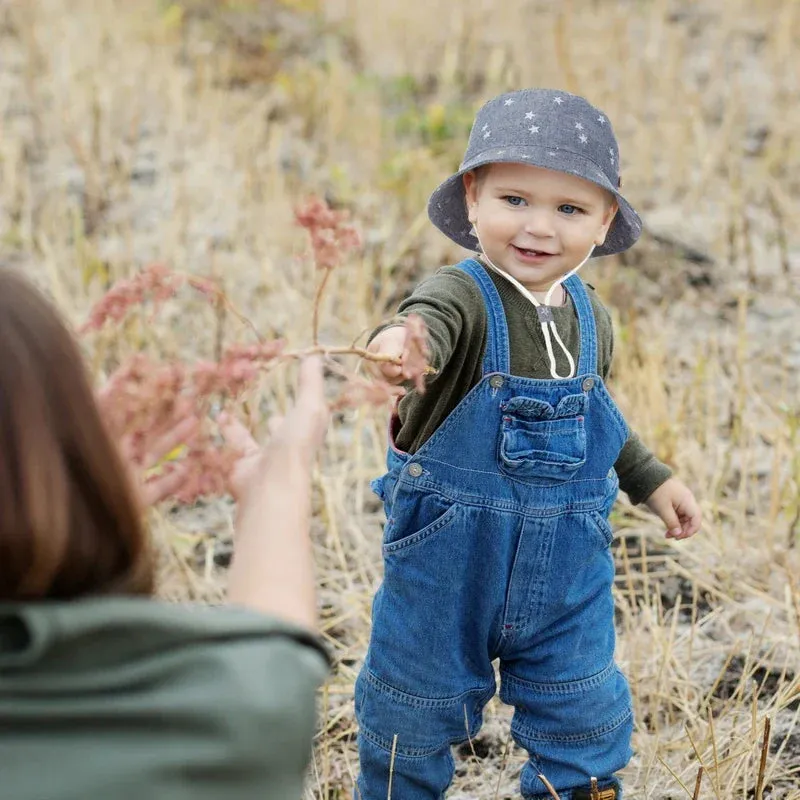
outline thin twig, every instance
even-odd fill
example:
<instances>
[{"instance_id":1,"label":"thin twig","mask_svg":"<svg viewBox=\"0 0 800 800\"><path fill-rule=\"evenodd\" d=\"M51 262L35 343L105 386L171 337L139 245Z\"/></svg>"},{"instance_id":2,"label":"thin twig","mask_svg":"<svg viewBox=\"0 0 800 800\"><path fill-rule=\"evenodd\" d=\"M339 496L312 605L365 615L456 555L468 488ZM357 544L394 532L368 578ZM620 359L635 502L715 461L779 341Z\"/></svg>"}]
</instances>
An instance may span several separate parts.
<instances>
[{"instance_id":1,"label":"thin twig","mask_svg":"<svg viewBox=\"0 0 800 800\"><path fill-rule=\"evenodd\" d=\"M319 315L322 297L328 281L332 272L331 267L324 270L321 280L318 285L314 300L312 320L312 333L314 345L317 345L319 340L318 336L319 332Z\"/></svg>"},{"instance_id":2,"label":"thin twig","mask_svg":"<svg viewBox=\"0 0 800 800\"><path fill-rule=\"evenodd\" d=\"M701 765L699 768L697 776L693 795L692 796L692 800L699 800L700 792L701 785L704 772L704 767Z\"/></svg>"},{"instance_id":3,"label":"thin twig","mask_svg":"<svg viewBox=\"0 0 800 800\"><path fill-rule=\"evenodd\" d=\"M264 335L259 332L254 323L237 309L225 293L210 281L194 277L186 273L175 272L176 275L182 275L190 286L195 289L204 293L211 290L215 295L218 302L220 302L240 321L249 327L261 344L265 341Z\"/></svg>"}]
</instances>

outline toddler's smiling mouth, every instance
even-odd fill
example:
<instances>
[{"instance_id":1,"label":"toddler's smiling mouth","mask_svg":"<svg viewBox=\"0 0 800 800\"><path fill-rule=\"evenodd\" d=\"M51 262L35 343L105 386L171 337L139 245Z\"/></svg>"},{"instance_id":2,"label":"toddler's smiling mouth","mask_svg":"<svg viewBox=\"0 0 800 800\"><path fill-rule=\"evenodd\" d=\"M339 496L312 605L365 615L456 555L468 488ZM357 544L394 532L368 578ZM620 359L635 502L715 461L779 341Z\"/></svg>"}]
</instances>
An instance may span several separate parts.
<instances>
[{"instance_id":1,"label":"toddler's smiling mouth","mask_svg":"<svg viewBox=\"0 0 800 800\"><path fill-rule=\"evenodd\" d=\"M524 259L546 259L557 254L542 250L522 248L512 244L512 247L519 256Z\"/></svg>"}]
</instances>

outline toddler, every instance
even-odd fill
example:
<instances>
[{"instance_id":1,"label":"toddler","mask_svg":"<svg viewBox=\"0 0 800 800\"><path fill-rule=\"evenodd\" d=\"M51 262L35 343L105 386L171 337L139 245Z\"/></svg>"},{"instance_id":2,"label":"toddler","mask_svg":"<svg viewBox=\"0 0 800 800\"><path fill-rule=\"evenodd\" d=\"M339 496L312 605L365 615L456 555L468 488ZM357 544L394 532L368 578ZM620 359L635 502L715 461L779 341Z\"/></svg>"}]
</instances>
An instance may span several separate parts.
<instances>
[{"instance_id":1,"label":"toddler","mask_svg":"<svg viewBox=\"0 0 800 800\"><path fill-rule=\"evenodd\" d=\"M450 747L478 734L484 706L496 691L493 660L500 660L500 699L514 707L511 735L530 755L520 777L523 798L549 799L551 786L563 800L622 798L618 772L631 757L632 710L627 681L614 663L614 572L608 516L620 486L635 503L644 502L664 521L668 538L686 538L700 529L700 512L694 496L632 433L605 387L614 350L611 318L593 291L574 274L589 258L622 252L640 236L641 220L620 192L618 147L609 119L585 100L565 92L531 89L500 95L479 110L461 168L434 192L427 207L433 224L454 241L476 256L438 271L401 304L398 315L372 334L369 350L402 358L406 316L418 313L427 325L433 374L424 393L410 391L399 404L391 426L387 474L372 484L385 503L384 580L374 599L371 641L356 687L360 766L357 794L364 800L436 800L443 797L455 771ZM402 364L383 364L379 371L393 383L405 380Z\"/></svg>"}]
</instances>

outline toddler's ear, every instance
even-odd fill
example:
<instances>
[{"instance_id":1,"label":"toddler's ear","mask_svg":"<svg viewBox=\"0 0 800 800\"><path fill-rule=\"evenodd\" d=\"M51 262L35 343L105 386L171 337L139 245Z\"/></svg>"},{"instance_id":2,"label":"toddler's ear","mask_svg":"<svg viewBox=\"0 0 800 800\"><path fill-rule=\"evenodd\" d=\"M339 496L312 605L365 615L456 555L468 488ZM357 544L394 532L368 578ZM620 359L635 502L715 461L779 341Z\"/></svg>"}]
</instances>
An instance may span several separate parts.
<instances>
[{"instance_id":1,"label":"toddler's ear","mask_svg":"<svg viewBox=\"0 0 800 800\"><path fill-rule=\"evenodd\" d=\"M605 212L602 223L597 235L594 240L595 246L600 246L604 244L609 230L617 213L618 213L619 207L615 200L612 200Z\"/></svg>"},{"instance_id":2,"label":"toddler's ear","mask_svg":"<svg viewBox=\"0 0 800 800\"><path fill-rule=\"evenodd\" d=\"M477 175L473 172L467 172L462 177L465 193L465 201L468 213L468 218L471 223L475 223L477 219Z\"/></svg>"}]
</instances>

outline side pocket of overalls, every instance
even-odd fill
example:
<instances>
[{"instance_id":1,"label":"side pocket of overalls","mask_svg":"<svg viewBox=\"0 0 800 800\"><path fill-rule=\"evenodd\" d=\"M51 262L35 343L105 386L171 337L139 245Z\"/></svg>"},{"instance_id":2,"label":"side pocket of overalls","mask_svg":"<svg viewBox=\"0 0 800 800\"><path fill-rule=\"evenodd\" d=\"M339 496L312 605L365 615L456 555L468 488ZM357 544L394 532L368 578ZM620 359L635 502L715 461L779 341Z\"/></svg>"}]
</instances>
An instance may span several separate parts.
<instances>
[{"instance_id":1,"label":"side pocket of overalls","mask_svg":"<svg viewBox=\"0 0 800 800\"><path fill-rule=\"evenodd\" d=\"M383 554L393 553L422 542L430 536L449 524L455 512L456 504L452 500L434 491L421 490L403 480L402 476L396 476L389 489L388 485L384 486L386 511L387 517L383 535Z\"/></svg>"},{"instance_id":2,"label":"side pocket of overalls","mask_svg":"<svg viewBox=\"0 0 800 800\"><path fill-rule=\"evenodd\" d=\"M554 481L567 481L586 463L586 437L584 419L587 400L585 393L564 396L555 407L546 401L528 397L513 397L501 406L502 418L499 452L499 463L502 470L513 477Z\"/></svg>"},{"instance_id":3,"label":"side pocket of overalls","mask_svg":"<svg viewBox=\"0 0 800 800\"><path fill-rule=\"evenodd\" d=\"M370 487L375 494L382 500L384 508L387 524L392 515L392 509L399 476L395 470L391 470L379 478L375 479L370 482Z\"/></svg>"}]
</instances>

